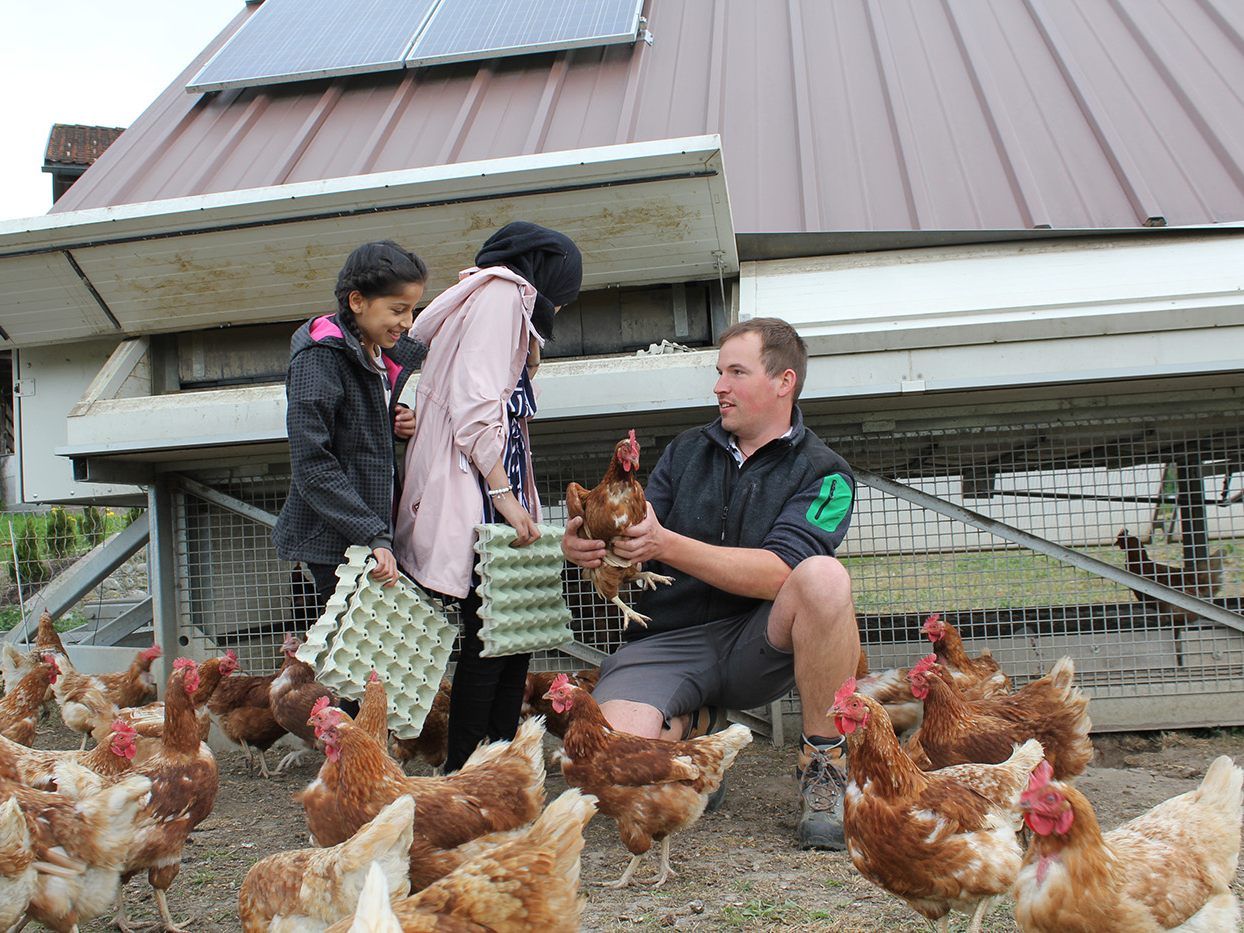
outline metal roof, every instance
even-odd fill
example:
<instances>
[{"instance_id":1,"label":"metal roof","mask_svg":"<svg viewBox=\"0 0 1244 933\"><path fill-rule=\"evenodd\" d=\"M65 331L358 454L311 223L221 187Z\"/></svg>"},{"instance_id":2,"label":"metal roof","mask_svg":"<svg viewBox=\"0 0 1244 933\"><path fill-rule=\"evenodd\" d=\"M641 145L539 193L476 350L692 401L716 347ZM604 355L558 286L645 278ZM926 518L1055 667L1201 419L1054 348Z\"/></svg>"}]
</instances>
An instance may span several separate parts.
<instances>
[{"instance_id":1,"label":"metal roof","mask_svg":"<svg viewBox=\"0 0 1244 933\"><path fill-rule=\"evenodd\" d=\"M832 0L648 0L646 12L655 42L432 67L408 71L194 95L184 84L249 14L245 10L54 207L61 211L636 141L709 134L722 136L737 233L770 233L1109 228L1210 223L1244 219L1244 5L1232 0Z\"/></svg>"}]
</instances>

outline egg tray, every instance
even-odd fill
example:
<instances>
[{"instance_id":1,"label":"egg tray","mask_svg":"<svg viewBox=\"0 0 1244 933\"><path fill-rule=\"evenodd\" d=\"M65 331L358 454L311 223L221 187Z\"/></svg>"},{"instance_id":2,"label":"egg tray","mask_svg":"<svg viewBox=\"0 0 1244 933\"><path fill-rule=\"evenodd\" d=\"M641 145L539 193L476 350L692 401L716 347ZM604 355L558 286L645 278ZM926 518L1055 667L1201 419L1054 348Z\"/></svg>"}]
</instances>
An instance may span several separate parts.
<instances>
[{"instance_id":1,"label":"egg tray","mask_svg":"<svg viewBox=\"0 0 1244 933\"><path fill-rule=\"evenodd\" d=\"M368 574L374 563L368 548L356 546L346 549L346 562L337 568L338 584L323 613L311 629L295 656L316 668L317 679L340 696L361 701L369 673L375 669L389 696L388 724L391 730L402 740L418 737L446 669L457 631L448 621L444 610L408 578L399 573L397 584L386 588Z\"/></svg>"},{"instance_id":2,"label":"egg tray","mask_svg":"<svg viewBox=\"0 0 1244 933\"><path fill-rule=\"evenodd\" d=\"M481 581L475 589L482 601L479 615L481 622L480 638L483 644L482 657L496 657L556 648L572 641L571 616L563 595L562 576L565 561L561 551L561 540L564 530L561 526L538 525L542 537L521 549L511 546L516 536L515 530L507 524L476 525L477 538L475 548L479 557L477 568Z\"/></svg>"}]
</instances>

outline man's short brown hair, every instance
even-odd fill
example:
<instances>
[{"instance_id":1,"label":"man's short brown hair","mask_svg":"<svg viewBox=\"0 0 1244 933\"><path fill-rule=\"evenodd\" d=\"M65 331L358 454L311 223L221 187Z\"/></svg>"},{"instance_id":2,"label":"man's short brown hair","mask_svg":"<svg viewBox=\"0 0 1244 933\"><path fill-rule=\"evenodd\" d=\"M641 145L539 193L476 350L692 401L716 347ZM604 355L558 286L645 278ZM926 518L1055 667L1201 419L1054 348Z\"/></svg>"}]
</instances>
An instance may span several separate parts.
<instances>
[{"instance_id":1,"label":"man's short brown hair","mask_svg":"<svg viewBox=\"0 0 1244 933\"><path fill-rule=\"evenodd\" d=\"M721 348L729 339L750 333L758 334L761 341L761 359L767 374L772 378L777 378L788 369L793 370L796 376L796 384L791 403L797 402L802 391L806 377L808 354L806 344L790 324L780 318L762 317L741 321L731 326L721 334L717 344Z\"/></svg>"}]
</instances>

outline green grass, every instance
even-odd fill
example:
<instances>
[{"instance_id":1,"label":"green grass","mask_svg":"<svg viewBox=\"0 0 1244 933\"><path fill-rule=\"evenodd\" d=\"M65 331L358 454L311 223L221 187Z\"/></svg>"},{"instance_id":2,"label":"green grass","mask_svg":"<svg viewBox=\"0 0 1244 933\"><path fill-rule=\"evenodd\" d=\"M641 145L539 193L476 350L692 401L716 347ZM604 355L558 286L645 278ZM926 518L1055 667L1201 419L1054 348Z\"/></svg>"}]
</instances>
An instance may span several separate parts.
<instances>
[{"instance_id":1,"label":"green grass","mask_svg":"<svg viewBox=\"0 0 1244 933\"><path fill-rule=\"evenodd\" d=\"M1130 589L1036 552L1018 549L984 551L901 554L842 558L851 575L856 608L860 612L953 611L980 608L1018 608L1034 606L1126 602L1132 599ZM1241 595L1244 564L1244 542L1214 541L1211 548L1227 552L1226 584L1219 596ZM1147 551L1153 560L1182 565L1182 553L1179 543L1150 544ZM1122 569L1124 553L1111 545L1076 549L1082 553Z\"/></svg>"},{"instance_id":2,"label":"green grass","mask_svg":"<svg viewBox=\"0 0 1244 933\"><path fill-rule=\"evenodd\" d=\"M9 631L21 620L21 611L19 606L0 607L0 632ZM54 626L58 632L65 632L71 630L87 623L86 616L76 612L70 612L65 616L55 621Z\"/></svg>"},{"instance_id":3,"label":"green grass","mask_svg":"<svg viewBox=\"0 0 1244 933\"><path fill-rule=\"evenodd\" d=\"M725 923L734 927L747 927L758 923L790 925L819 920L833 919L834 915L827 911L806 908L792 900L777 902L762 897L753 899L741 905L728 905L722 909L722 917Z\"/></svg>"}]
</instances>

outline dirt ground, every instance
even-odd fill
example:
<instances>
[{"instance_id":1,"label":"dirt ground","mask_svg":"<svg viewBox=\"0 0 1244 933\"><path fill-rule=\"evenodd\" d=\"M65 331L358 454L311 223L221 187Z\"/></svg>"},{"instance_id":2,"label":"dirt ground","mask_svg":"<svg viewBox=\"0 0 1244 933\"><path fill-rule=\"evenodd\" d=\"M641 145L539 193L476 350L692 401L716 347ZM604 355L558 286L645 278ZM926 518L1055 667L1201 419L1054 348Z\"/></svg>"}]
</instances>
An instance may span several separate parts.
<instances>
[{"instance_id":1,"label":"dirt ground","mask_svg":"<svg viewBox=\"0 0 1244 933\"><path fill-rule=\"evenodd\" d=\"M685 930L827 930L846 931L929 930L928 925L897 900L860 878L844 854L799 851L794 844L795 805L794 752L757 741L744 751L730 772L725 806L673 840L673 864L680 874L660 889L641 887L617 891L596 885L619 877L629 858L611 821L598 816L588 828L582 875L587 900L582 929L594 931ZM220 790L213 814L193 833L169 900L176 919L193 918L193 931L238 931L235 897L250 865L269 853L308 845L303 813L291 795L314 779L320 762L314 759L269 782L249 774L240 751L220 754ZM1212 758L1225 753L1244 763L1244 732L1236 731L1103 736L1097 738L1098 759L1078 784L1095 804L1103 827L1110 828L1168 797L1196 786ZM144 878L132 880L126 895L132 921L155 921L155 904ZM37 746L63 748L78 745L53 714L37 739ZM991 931L1016 931L1009 903L1000 904L985 925ZM101 933L113 927L103 917L83 927L84 933ZM548 780L550 799L566 787L558 773ZM952 930L966 930L965 918L956 916ZM1244 894L1244 866L1235 887ZM655 852L648 868L656 869Z\"/></svg>"}]
</instances>

